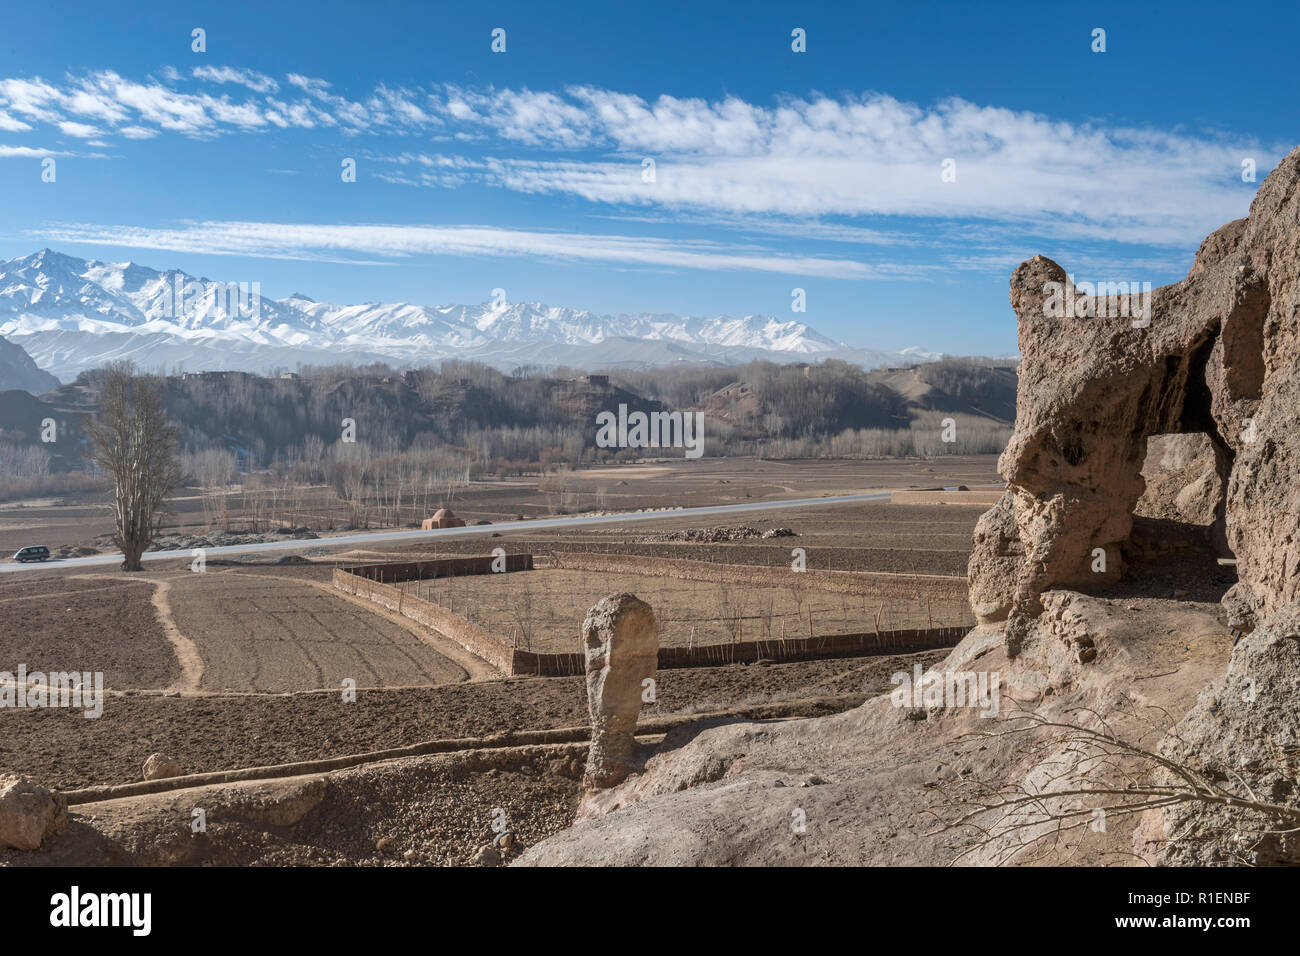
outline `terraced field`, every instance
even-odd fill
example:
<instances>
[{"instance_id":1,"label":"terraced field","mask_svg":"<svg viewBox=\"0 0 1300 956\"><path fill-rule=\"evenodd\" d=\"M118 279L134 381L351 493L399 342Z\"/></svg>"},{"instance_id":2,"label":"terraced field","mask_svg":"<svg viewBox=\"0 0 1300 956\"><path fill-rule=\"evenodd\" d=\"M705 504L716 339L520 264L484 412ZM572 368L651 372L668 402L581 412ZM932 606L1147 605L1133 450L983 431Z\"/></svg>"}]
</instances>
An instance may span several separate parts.
<instances>
[{"instance_id":1,"label":"terraced field","mask_svg":"<svg viewBox=\"0 0 1300 956\"><path fill-rule=\"evenodd\" d=\"M299 577L243 570L211 569L201 574L182 572L171 575L171 603L176 626L194 642L205 666L198 690L212 691L281 692L340 687L345 678L355 681L357 687L418 686L464 681L468 672L419 638L410 628L368 611Z\"/></svg>"}]
</instances>

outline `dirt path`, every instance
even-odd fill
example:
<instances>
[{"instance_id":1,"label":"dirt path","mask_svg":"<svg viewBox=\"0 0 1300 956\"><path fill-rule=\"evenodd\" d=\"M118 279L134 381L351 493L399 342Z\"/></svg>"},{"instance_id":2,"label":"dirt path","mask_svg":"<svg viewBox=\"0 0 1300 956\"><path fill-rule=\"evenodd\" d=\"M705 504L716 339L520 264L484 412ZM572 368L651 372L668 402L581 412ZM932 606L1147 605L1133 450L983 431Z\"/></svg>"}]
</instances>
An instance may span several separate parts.
<instances>
[{"instance_id":1,"label":"dirt path","mask_svg":"<svg viewBox=\"0 0 1300 956\"><path fill-rule=\"evenodd\" d=\"M48 591L21 595L16 597L10 597L0 598L0 604L6 604L18 602L53 598L57 599L66 597L67 591ZM100 588L91 588L81 589L77 593L81 595L97 592L111 591L115 590L115 586L105 586Z\"/></svg>"},{"instance_id":2,"label":"dirt path","mask_svg":"<svg viewBox=\"0 0 1300 956\"><path fill-rule=\"evenodd\" d=\"M159 624L172 647L181 670L180 677L166 689L184 692L197 690L203 677L205 666L196 644L181 631L176 624L169 598L171 583L163 579L132 576L131 581L142 581L154 585L152 602ZM101 579L121 582L120 575L93 574L73 575L78 579Z\"/></svg>"}]
</instances>

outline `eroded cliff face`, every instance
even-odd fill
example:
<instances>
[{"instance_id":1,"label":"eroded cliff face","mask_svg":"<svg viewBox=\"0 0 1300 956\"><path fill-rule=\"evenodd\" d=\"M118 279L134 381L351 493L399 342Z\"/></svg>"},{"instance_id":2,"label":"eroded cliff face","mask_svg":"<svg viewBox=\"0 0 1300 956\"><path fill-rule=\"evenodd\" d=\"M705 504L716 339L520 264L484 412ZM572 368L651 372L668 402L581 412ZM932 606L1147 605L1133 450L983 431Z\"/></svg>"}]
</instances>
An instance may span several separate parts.
<instances>
[{"instance_id":1,"label":"eroded cliff face","mask_svg":"<svg viewBox=\"0 0 1300 956\"><path fill-rule=\"evenodd\" d=\"M1133 513L1146 488L1142 473L1150 437L1173 434L1204 434L1217 472L1206 482L1220 532L1237 560L1239 582L1224 599L1230 626L1250 631L1300 596L1300 489L1300 444L1295 425L1300 372L1298 299L1300 289L1300 153L1297 149L1263 183L1247 218L1230 223L1205 239L1185 280L1153 291L1149 297L1093 294L1102 290L1075 287L1061 265L1040 256L1021 264L1012 275L1010 301L1017 315L1022 360L1015 432L998 465L1009 486L1005 499L981 520L969 569L973 609L984 624L1007 620L1008 651L1016 654L1041 608L1040 594L1053 587L1091 587L1123 577L1131 547Z\"/></svg>"},{"instance_id":2,"label":"eroded cliff face","mask_svg":"<svg viewBox=\"0 0 1300 956\"><path fill-rule=\"evenodd\" d=\"M1222 619L1238 638L1223 676L1210 684L1164 740L1163 754L1213 781L1236 777L1250 780L1251 792L1277 805L1296 805L1295 757L1300 736L1300 434L1300 148L1287 157L1262 185L1246 219L1233 221L1206 238L1185 280L1154 291L1148 310L1084 295L1081 308L1062 310L1048 297L1060 289L1067 301L1075 290L1059 265L1041 256L1020 265L1011 279L1011 301L1018 317L1022 361L1015 433L999 464L1009 491L979 522L969 572L972 607L981 623L1003 622L1007 654L1014 657L1052 632L1041 626L1048 593L1061 588L1089 589L1123 577L1127 559L1151 544L1134 534L1134 513L1204 531L1210 549L1236 557L1237 581L1222 598ZM1300 863L1300 843L1289 833L1245 839L1234 811L1186 803L1149 813L1134 848L1149 860L1170 863ZM1081 666L1093 659L1102 636L1088 634L1071 648Z\"/></svg>"},{"instance_id":3,"label":"eroded cliff face","mask_svg":"<svg viewBox=\"0 0 1300 956\"><path fill-rule=\"evenodd\" d=\"M1009 489L978 523L969 571L971 604L981 622L932 674L999 674L1004 695L1046 720L1069 721L1090 712L1126 741L1164 734L1159 753L1200 776L1300 812L1300 531L1300 443L1295 424L1300 396L1300 161L1298 148L1263 183L1247 218L1230 223L1204 240L1186 279L1137 301L1075 288L1060 265L1038 256L1017 267L1010 284L1022 351L1016 430L999 464ZM992 728L968 708L899 708L884 695L836 717L768 724L740 723L682 728L666 738L640 771L602 795L601 805L573 828L527 850L520 863L887 864L1033 862L1034 856L1002 841L1018 832L1012 815L993 808L977 821L987 838L964 856L949 834L918 823L935 810L935 788L958 792L971 781L1042 797L1044 779L1069 792L1132 781L1090 760L1061 767L1073 743L1037 762L1007 743L1015 735L995 734L973 751L962 748L967 734ZM1122 818L1047 862L1300 863L1300 842L1290 835L1260 837L1260 822L1244 828L1237 808L1191 800L1149 808L1136 828ZM1210 559L1230 548L1237 561L1237 584L1183 589L1175 526L1198 534ZM1150 588L1152 538L1175 580ZM791 816L807 829L791 832Z\"/></svg>"}]
</instances>

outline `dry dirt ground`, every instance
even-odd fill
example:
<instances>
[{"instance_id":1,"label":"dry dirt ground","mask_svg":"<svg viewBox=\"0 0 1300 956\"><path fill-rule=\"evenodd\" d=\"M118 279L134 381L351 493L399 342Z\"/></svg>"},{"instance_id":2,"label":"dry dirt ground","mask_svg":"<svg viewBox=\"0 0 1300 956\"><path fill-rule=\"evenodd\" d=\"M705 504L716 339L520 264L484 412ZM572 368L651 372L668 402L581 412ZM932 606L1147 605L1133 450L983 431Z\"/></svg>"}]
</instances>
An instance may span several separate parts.
<instances>
[{"instance_id":1,"label":"dry dirt ground","mask_svg":"<svg viewBox=\"0 0 1300 956\"><path fill-rule=\"evenodd\" d=\"M405 686L451 683L467 679L466 671L418 637L413 631L296 576L244 569L214 567L201 574L186 571L169 573L171 610L178 628L193 640L204 662L201 691L253 691L269 693L340 687L345 679L352 679L358 687Z\"/></svg>"},{"instance_id":2,"label":"dry dirt ground","mask_svg":"<svg viewBox=\"0 0 1300 956\"><path fill-rule=\"evenodd\" d=\"M626 802L617 812L569 827L575 812L582 745L515 747L400 759L322 774L178 790L74 806L69 830L40 852L0 855L0 864L39 865L79 863L464 865L495 836L494 819L511 835L505 862L615 864L945 864L972 849L962 862L996 864L1008 848L1004 838L981 846L977 830L941 828L989 786L1043 779L1043 755L1032 756L1014 735L971 740L962 734L989 729L972 709L900 710L884 695L863 706L813 720L711 721L675 731L662 741L648 771L607 796ZM1016 664L1005 660L997 628L976 629L940 666L1001 672L1004 694L1057 719L1076 719L1081 706L1106 715L1121 735L1138 740L1147 719L1176 720L1225 661L1232 645L1211 604L1128 595L1070 598L1091 632L1104 635L1086 679L1053 634L1046 632ZM698 677L716 686L688 688L690 698L721 697L715 682L740 677L732 692L768 699L800 683L832 689L857 685L876 696L889 689L888 673L913 662L884 658L868 662L837 661L670 672L660 703ZM1023 863L1136 864L1133 818L1119 818L1101 831L1082 827L1066 839L1030 845L1016 860ZM552 715L558 725L582 716L582 682L575 678L514 680L436 689L454 695L502 693L513 708L545 687L559 689L568 702ZM195 723L195 715L174 711L163 718L169 731ZM195 807L207 813L208 832L194 835L189 827ZM151 704L189 708L215 703L153 698ZM791 833L791 810L802 811L807 830ZM288 721L297 740L309 737L306 720ZM943 651L914 658L925 666L939 664ZM255 700L304 702L321 694ZM465 711L482 712L483 701L476 698Z\"/></svg>"},{"instance_id":3,"label":"dry dirt ground","mask_svg":"<svg viewBox=\"0 0 1300 956\"><path fill-rule=\"evenodd\" d=\"M15 673L21 663L30 671L77 671L102 672L107 688L166 688L180 677L180 667L152 602L155 585L130 578L91 581L64 575L43 574L37 577L7 576L0 580L0 670Z\"/></svg>"},{"instance_id":4,"label":"dry dirt ground","mask_svg":"<svg viewBox=\"0 0 1300 956\"><path fill-rule=\"evenodd\" d=\"M946 863L973 847L966 863L996 863L1006 842L979 846L970 829L941 830L985 786L1041 779L1045 766L1012 736L969 740L961 734L989 728L972 709L900 710L884 695L863 706L812 720L711 721L675 732L660 744L656 771L621 788L636 803L572 828L583 745L516 747L387 761L323 774L209 786L75 805L68 831L38 853L0 854L0 866L82 863L455 865L469 863L477 849L493 841L495 819L512 835L506 862L767 864ZM1086 681L1051 633L1032 645L1034 660L1005 661L997 628L976 629L943 666L1001 672L1005 705L1013 698L1057 719L1077 719L1080 706L1104 713L1122 735L1135 739L1152 728L1125 718L1118 705L1158 722L1178 718L1208 679L1220 671L1232 645L1211 604L1125 595L1076 597L1073 606L1087 617L1089 633L1105 634ZM581 679L560 677L463 684L421 692L385 691L350 706L358 718L342 750L405 743L443 727L449 733L480 732L483 725L439 724L486 712L489 699L527 726L580 724L584 709ZM222 737L203 728L231 726L233 714L278 712L279 725L261 724L239 743L279 747L262 758L291 759L321 753L317 738L347 711L321 694L246 698L127 698L112 702L104 722L135 707L155 708L160 732L197 752ZM694 706L705 700L770 700L796 686L830 690L859 687L872 697L890 689L889 673L941 662L941 650L907 660L835 661L667 672L660 707L667 711L678 692ZM1098 833L1089 827L1030 848L1017 862L1134 865L1133 818L1120 818ZM409 717L417 700L454 696L455 707L379 741L370 736L385 715ZM56 734L18 741L18 755L32 758L35 740L59 742ZM195 807L207 813L208 832L194 835L189 826ZM804 811L807 832L790 832L791 808ZM537 705L553 693L553 711Z\"/></svg>"},{"instance_id":5,"label":"dry dirt ground","mask_svg":"<svg viewBox=\"0 0 1300 956\"><path fill-rule=\"evenodd\" d=\"M978 508L871 505L752 513L725 523L792 528L797 537L723 544L685 544L661 539L670 531L698 525L679 516L582 533L537 533L510 515L556 511L534 484L480 489L477 512L457 498L458 513L506 521L495 537L342 555L302 547L310 565L211 560L203 575L178 562L131 577L112 571L73 575L53 568L0 581L0 661L62 669L90 654L82 669L104 670L108 687L153 689L110 696L98 721L56 710L0 712L0 766L62 789L138 781L145 757L162 750L193 773L341 756L436 739L587 725L587 703L582 678L491 679L457 648L413 624L355 603L328 589L332 566L346 560L395 560L405 555L566 550L634 553L788 567L791 546L806 548L809 568L963 574ZM154 796L178 809L175 862L461 864L491 836L492 811L504 807L520 846L531 845L571 823L582 747L567 750L415 758L330 774L328 783L249 785L272 793L271 819L297 822L267 826L248 816L216 814L208 842L192 840L188 824L196 790ZM608 508L715 503L988 480L994 467L992 456L934 475L925 463L786 463L716 462L685 475L682 462L591 477L608 484ZM890 674L942 658L942 650L917 655L671 670L658 675L658 701L645 714L689 714L810 697L848 695L833 710L889 688ZM78 807L68 834L48 853L0 857L0 863L132 862L130 846L155 839L158 807L115 801ZM99 531L94 505L5 512L0 522L52 523L50 545L76 542L75 529ZM114 819L118 840L107 848L86 821ZM355 704L328 690L347 676L362 688ZM193 502L182 507L179 523L197 527ZM26 527L10 543L32 543Z\"/></svg>"},{"instance_id":6,"label":"dry dirt ground","mask_svg":"<svg viewBox=\"0 0 1300 956\"><path fill-rule=\"evenodd\" d=\"M154 694L111 695L102 717L89 720L67 710L0 711L0 770L29 774L48 786L66 789L137 781L145 758L157 750L169 754L188 774L312 760L404 746L431 739L487 736L505 731L585 726L589 721L583 677L495 680L437 687L362 691L351 704L339 693L166 696ZM714 711L730 706L751 706L795 698L865 694L889 688L889 675L943 657L943 650L907 655L758 665L663 670L657 677L657 703L645 709L646 716Z\"/></svg>"},{"instance_id":7,"label":"dry dirt ground","mask_svg":"<svg viewBox=\"0 0 1300 956\"><path fill-rule=\"evenodd\" d=\"M392 865L425 866L472 864L477 850L495 843L503 863L570 825L576 808L586 743L510 746L374 762L350 769L228 784L198 786L73 805L68 829L35 854L0 851L0 865ZM667 716L681 700L687 712L755 706L789 698L774 709L809 715L836 713L889 686L892 672L935 663L945 652L859 660L673 671L665 677L665 691L647 716ZM434 689L459 698L453 710L419 709L429 698L398 691L375 692L380 711L356 712L346 752L429 734L483 732L488 698L500 706L493 730L517 723L530 727L584 723L586 699L580 678L499 681ZM247 698L280 710L289 738L302 746L277 752L279 759L323 756L311 730L330 725L340 712L317 695ZM169 729L193 724L195 698L130 698L176 708L164 717ZM373 738L384 722L377 715L412 717L418 724L388 740ZM283 709L308 700L326 713L315 724ZM841 695L814 706L800 694L837 692ZM191 826L196 808L205 814L206 830L196 834Z\"/></svg>"},{"instance_id":8,"label":"dry dirt ground","mask_svg":"<svg viewBox=\"0 0 1300 956\"><path fill-rule=\"evenodd\" d=\"M868 571L887 573L965 576L975 523L987 506L941 505L895 505L883 500L849 505L810 505L802 508L752 512L701 519L665 513L665 517L621 525L565 530L555 529L531 530L526 521L501 525L490 538L439 538L438 547L445 553L484 553L497 545L512 553L559 551L605 552L789 568L792 547L804 548L808 569ZM796 536L717 543L705 543L664 540L671 532L704 527L745 527L761 530L787 527ZM390 548L392 554L433 554L428 541Z\"/></svg>"},{"instance_id":9,"label":"dry dirt ground","mask_svg":"<svg viewBox=\"0 0 1300 956\"><path fill-rule=\"evenodd\" d=\"M926 598L924 579L917 581L915 598L903 599L884 593L879 596L806 591L793 587L757 587L630 573L606 573L552 568L504 574L457 577L407 583L403 589L449 609L523 649L545 653L583 653L581 629L586 610L610 593L631 592L654 608L659 627L659 645L676 647L860 633L904 628L975 625L965 600Z\"/></svg>"},{"instance_id":10,"label":"dry dirt ground","mask_svg":"<svg viewBox=\"0 0 1300 956\"><path fill-rule=\"evenodd\" d=\"M503 730L582 725L587 721L584 688L578 678L455 683L487 676L453 645L410 622L348 600L328 587L332 564L288 565L213 561L203 574L191 573L184 561L131 578L112 572L73 575L51 569L0 581L0 608L15 609L0 622L0 649L12 666L103 670L110 689L185 687L177 642L188 643L200 659L199 680L186 690L252 692L245 696L112 696L103 718L88 721L61 710L0 712L0 768L26 771L60 787L135 780L148 753L165 750L191 771L218 770L353 753L438 737L489 734ZM862 687L862 674L893 673L889 657L778 665L674 670L660 675L660 710L696 712L735 702L764 703L780 697L840 693ZM817 544L861 527L875 527L886 541L900 524L916 529L932 520L949 523L954 554L966 559L956 540L968 537L977 509L880 506L870 508L813 508L780 514L799 537L780 539L772 552L788 554L788 542L798 541L832 568L852 562L852 553ZM491 541L513 551L565 546L591 551L594 537L613 550L623 538L611 532L574 539L510 534ZM677 556L696 556L704 546L715 559L750 561L763 549L741 545L687 546L651 545ZM343 705L340 692L283 696L285 692L338 687L349 676L363 689L357 704ZM653 537L691 522L671 518L636 527L637 535ZM591 578L592 600L622 582ZM465 552L468 542L452 542L441 553ZM161 608L155 606L159 583L167 585ZM589 602L574 611L574 631ZM665 579L646 578L648 584L663 588Z\"/></svg>"},{"instance_id":11,"label":"dry dirt ground","mask_svg":"<svg viewBox=\"0 0 1300 956\"><path fill-rule=\"evenodd\" d=\"M445 866L469 864L477 848L493 843L499 833L509 833L505 859L569 825L579 794L579 747L514 749L504 753L451 754L383 763L335 773L221 787L206 787L74 807L67 831L35 854L0 851L0 866L93 865L366 865ZM192 832L193 810L204 810L206 831Z\"/></svg>"}]
</instances>

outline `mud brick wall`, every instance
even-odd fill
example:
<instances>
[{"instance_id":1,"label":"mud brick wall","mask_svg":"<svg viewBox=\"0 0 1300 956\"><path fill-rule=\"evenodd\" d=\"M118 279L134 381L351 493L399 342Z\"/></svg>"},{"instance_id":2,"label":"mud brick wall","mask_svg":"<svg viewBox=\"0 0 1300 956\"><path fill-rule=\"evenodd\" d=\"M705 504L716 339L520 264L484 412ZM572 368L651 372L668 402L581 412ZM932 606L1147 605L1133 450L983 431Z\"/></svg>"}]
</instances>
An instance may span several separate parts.
<instances>
[{"instance_id":1,"label":"mud brick wall","mask_svg":"<svg viewBox=\"0 0 1300 956\"><path fill-rule=\"evenodd\" d=\"M666 669L750 663L763 659L778 662L907 653L955 646L969 631L964 627L942 627L938 628L906 629L820 637L703 645L695 647L660 647L658 653L658 669ZM515 650L513 663L515 675L564 676L584 673L585 661L583 654L541 654Z\"/></svg>"},{"instance_id":2,"label":"mud brick wall","mask_svg":"<svg viewBox=\"0 0 1300 956\"><path fill-rule=\"evenodd\" d=\"M515 673L515 652L504 639L476 626L462 617L440 606L413 596L397 587L361 576L346 568L339 568L334 571L332 581L334 587L351 594L365 598L437 631L486 661L509 677ZM532 556L522 555L516 557L527 558Z\"/></svg>"},{"instance_id":3,"label":"mud brick wall","mask_svg":"<svg viewBox=\"0 0 1300 956\"><path fill-rule=\"evenodd\" d=\"M394 583L454 576L487 574L493 572L492 564L496 559L491 556L475 556L440 559L433 559L410 562L381 563L347 566L342 569L363 578L383 583ZM505 555L505 572L533 570L532 554Z\"/></svg>"},{"instance_id":4,"label":"mud brick wall","mask_svg":"<svg viewBox=\"0 0 1300 956\"><path fill-rule=\"evenodd\" d=\"M693 647L665 647L659 649L659 668L700 666L709 663L750 663L762 659L784 662L825 658L911 653L924 650L956 646L969 630L965 627L939 627L935 628L905 629L796 639L751 641Z\"/></svg>"},{"instance_id":5,"label":"mud brick wall","mask_svg":"<svg viewBox=\"0 0 1300 956\"><path fill-rule=\"evenodd\" d=\"M435 630L491 664L504 675L569 676L585 672L585 655L573 653L544 654L514 649L506 638L489 632L448 609L409 594L391 583L463 574L491 574L491 558L474 557L336 568L332 577L334 588L365 598ZM966 600L965 580L925 575L902 576L859 572L810 571L797 573L777 568L717 564L708 562L603 554L564 553L551 556L556 568L609 571L752 586L794 586L845 593L914 595L918 579L939 596ZM965 627L941 627L702 645L695 647L660 647L657 666L664 669L749 663L762 659L784 662L825 658L907 653L956 645L967 632ZM507 556L507 571L528 570L534 567L532 554Z\"/></svg>"}]
</instances>

